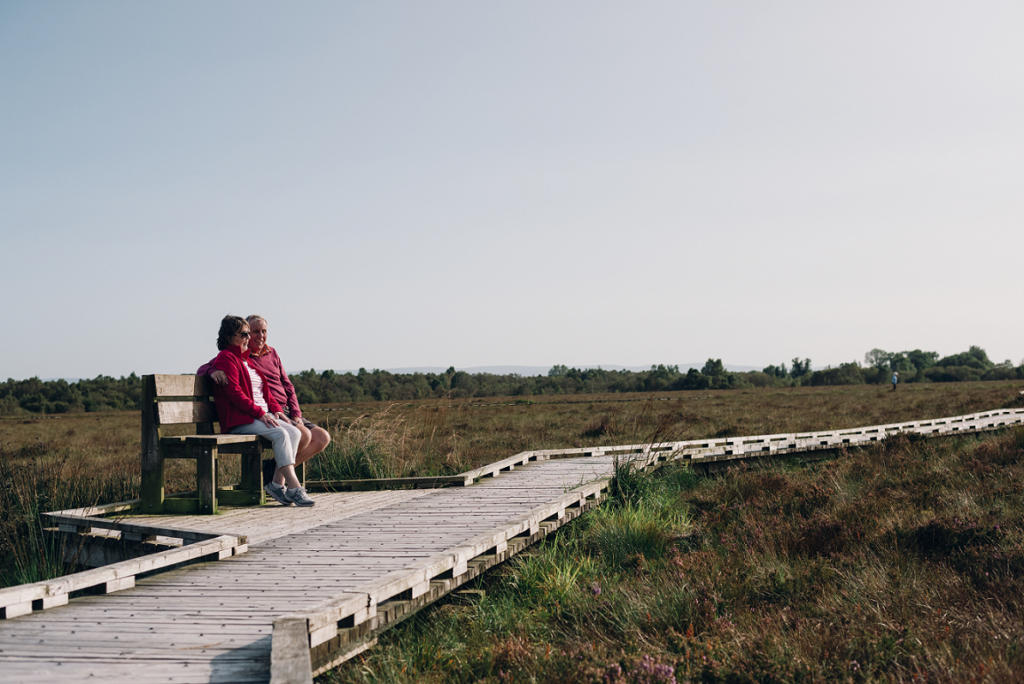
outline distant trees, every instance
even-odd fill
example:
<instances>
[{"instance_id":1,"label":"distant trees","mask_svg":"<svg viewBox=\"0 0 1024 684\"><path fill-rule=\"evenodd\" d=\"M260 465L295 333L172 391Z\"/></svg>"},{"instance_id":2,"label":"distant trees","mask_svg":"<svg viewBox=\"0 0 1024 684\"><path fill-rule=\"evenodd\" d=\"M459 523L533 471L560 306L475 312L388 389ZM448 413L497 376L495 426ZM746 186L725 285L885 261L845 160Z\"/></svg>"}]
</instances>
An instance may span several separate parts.
<instances>
[{"instance_id":1,"label":"distant trees","mask_svg":"<svg viewBox=\"0 0 1024 684\"><path fill-rule=\"evenodd\" d=\"M890 353L876 347L865 354L865 362L869 367L882 368L888 368Z\"/></svg>"},{"instance_id":2,"label":"distant trees","mask_svg":"<svg viewBox=\"0 0 1024 684\"><path fill-rule=\"evenodd\" d=\"M569 371L568 367L564 365L555 365L550 369L548 373L548 377L562 377L567 375Z\"/></svg>"},{"instance_id":3,"label":"distant trees","mask_svg":"<svg viewBox=\"0 0 1024 684\"><path fill-rule=\"evenodd\" d=\"M765 367L762 371L733 372L726 369L721 359L710 358L700 367L681 372L678 365L654 365L643 371L622 371L553 366L546 375L530 376L471 373L450 367L442 373L393 374L387 371L359 369L357 373L303 371L290 375L301 404L340 403L359 401L399 401L440 397L506 396L519 397L567 394L727 389L749 387L825 386L888 382L893 370L899 370L902 382L943 382L1024 379L1024 363L1015 367L1009 360L996 365L981 347L971 346L968 351L940 358L936 352L918 350L895 352L873 349L864 356L865 366L854 361L812 372L810 358L793 358L789 369L785 363ZM134 374L118 379L105 376L70 383L64 380L42 381L38 378L0 383L0 415L140 409L141 379Z\"/></svg>"},{"instance_id":4,"label":"distant trees","mask_svg":"<svg viewBox=\"0 0 1024 684\"><path fill-rule=\"evenodd\" d=\"M791 376L795 378L799 378L810 373L811 371L811 358L806 358L801 361L799 358L793 358L791 362Z\"/></svg>"},{"instance_id":5,"label":"distant trees","mask_svg":"<svg viewBox=\"0 0 1024 684\"><path fill-rule=\"evenodd\" d=\"M989 359L985 350L977 346L971 346L968 351L940 358L938 352L917 350L890 353L881 349L873 349L865 355L865 362L871 367L871 371L865 373L865 382L887 383L891 373L897 371L901 373L901 379L905 382L949 382L979 380L1010 379L1024 377L1024 373L1013 367L1012 362L996 364Z\"/></svg>"},{"instance_id":6,"label":"distant trees","mask_svg":"<svg viewBox=\"0 0 1024 684\"><path fill-rule=\"evenodd\" d=\"M12 415L20 413L66 413L132 409L139 409L141 404L141 379L133 373L119 379L101 375L94 379L84 379L71 383L62 379L43 381L36 377L25 380L8 379L5 383L0 383L0 415Z\"/></svg>"},{"instance_id":7,"label":"distant trees","mask_svg":"<svg viewBox=\"0 0 1024 684\"><path fill-rule=\"evenodd\" d=\"M914 373L916 377L935 365L939 355L935 352L927 352L917 349L912 351L890 352L880 349L873 349L865 355L865 361L869 367L877 369L880 375L886 375L891 372L897 371L903 373Z\"/></svg>"},{"instance_id":8,"label":"distant trees","mask_svg":"<svg viewBox=\"0 0 1024 684\"><path fill-rule=\"evenodd\" d=\"M829 368L811 373L808 382L811 386L834 385L843 385L864 384L865 378L863 371L859 363L855 362L841 364L838 368Z\"/></svg>"},{"instance_id":9,"label":"distant trees","mask_svg":"<svg viewBox=\"0 0 1024 684\"><path fill-rule=\"evenodd\" d=\"M975 346L971 346L968 351L941 358L935 365L943 367L968 367L980 370L987 370L994 367L994 363L990 361L985 351L979 347Z\"/></svg>"},{"instance_id":10,"label":"distant trees","mask_svg":"<svg viewBox=\"0 0 1024 684\"><path fill-rule=\"evenodd\" d=\"M723 375L725 373L725 369L721 359L711 359L709 358L702 368L700 372L705 375L714 377Z\"/></svg>"},{"instance_id":11,"label":"distant trees","mask_svg":"<svg viewBox=\"0 0 1024 684\"><path fill-rule=\"evenodd\" d=\"M787 370L786 364L783 363L778 366L770 365L764 368L761 373L774 378L789 378L798 379L811 373L811 359L807 358L801 359L797 357L791 360L791 369Z\"/></svg>"}]
</instances>

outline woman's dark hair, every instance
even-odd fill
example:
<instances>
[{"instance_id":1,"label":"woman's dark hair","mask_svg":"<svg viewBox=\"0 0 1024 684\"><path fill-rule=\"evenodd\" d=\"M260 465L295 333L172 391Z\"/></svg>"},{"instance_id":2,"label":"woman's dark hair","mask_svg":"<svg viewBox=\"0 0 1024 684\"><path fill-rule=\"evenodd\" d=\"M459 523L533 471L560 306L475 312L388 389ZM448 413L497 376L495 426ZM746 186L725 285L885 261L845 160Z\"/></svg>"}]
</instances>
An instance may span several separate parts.
<instances>
[{"instance_id":1,"label":"woman's dark hair","mask_svg":"<svg viewBox=\"0 0 1024 684\"><path fill-rule=\"evenodd\" d=\"M218 350L224 350L230 346L230 339L244 327L249 327L246 319L237 316L227 315L222 319L218 335L217 344Z\"/></svg>"}]
</instances>

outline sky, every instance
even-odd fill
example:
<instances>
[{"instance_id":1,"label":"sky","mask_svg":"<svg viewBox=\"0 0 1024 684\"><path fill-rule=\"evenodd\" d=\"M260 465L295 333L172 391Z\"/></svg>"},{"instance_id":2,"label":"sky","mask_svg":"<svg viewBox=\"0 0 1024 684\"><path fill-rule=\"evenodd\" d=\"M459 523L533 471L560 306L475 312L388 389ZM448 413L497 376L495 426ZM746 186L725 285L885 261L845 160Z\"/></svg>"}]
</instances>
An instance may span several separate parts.
<instances>
[{"instance_id":1,"label":"sky","mask_svg":"<svg viewBox=\"0 0 1024 684\"><path fill-rule=\"evenodd\" d=\"M816 368L861 359L872 348L956 353L978 344L996 361L1024 359L1024 281L1024 5L1019 2L871 1L843 3L725 1L305 2L2 2L0 13L0 379L192 372L215 354L218 323L225 314L262 314L287 369L685 364L710 358L757 367L809 357Z\"/></svg>"}]
</instances>

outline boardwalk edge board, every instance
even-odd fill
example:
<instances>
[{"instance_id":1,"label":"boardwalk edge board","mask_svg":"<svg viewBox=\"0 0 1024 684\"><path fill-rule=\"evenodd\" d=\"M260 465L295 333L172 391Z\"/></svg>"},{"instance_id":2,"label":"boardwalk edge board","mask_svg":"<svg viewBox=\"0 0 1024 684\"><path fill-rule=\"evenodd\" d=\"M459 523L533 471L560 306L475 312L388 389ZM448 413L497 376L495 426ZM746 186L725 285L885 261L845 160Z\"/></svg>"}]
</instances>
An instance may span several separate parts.
<instances>
[{"instance_id":1,"label":"boardwalk edge board","mask_svg":"<svg viewBox=\"0 0 1024 684\"><path fill-rule=\"evenodd\" d=\"M99 588L102 593L110 593L134 587L136 575L169 568L201 558L216 560L246 552L246 537L125 523L76 513L98 514L110 510L120 510L120 503L108 506L44 513L45 517L58 524L59 531L81 535L91 535L94 528L117 531L123 538L141 541L147 538L161 536L181 539L184 544L180 547L84 571L69 574L60 578L0 589L0 619L9 619L58 606L67 604L71 593L88 589Z\"/></svg>"}]
</instances>

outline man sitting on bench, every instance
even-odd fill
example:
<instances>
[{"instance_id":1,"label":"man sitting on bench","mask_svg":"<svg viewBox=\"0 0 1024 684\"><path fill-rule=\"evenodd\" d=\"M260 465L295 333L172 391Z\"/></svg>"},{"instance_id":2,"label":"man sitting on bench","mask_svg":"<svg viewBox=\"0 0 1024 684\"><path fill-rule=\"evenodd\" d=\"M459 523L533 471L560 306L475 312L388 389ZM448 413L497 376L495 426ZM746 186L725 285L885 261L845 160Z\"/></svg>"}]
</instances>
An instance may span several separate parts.
<instances>
[{"instance_id":1,"label":"man sitting on bench","mask_svg":"<svg viewBox=\"0 0 1024 684\"><path fill-rule=\"evenodd\" d=\"M291 422L302 434L295 460L296 465L304 463L327 447L331 440L331 436L326 430L303 418L296 395L295 389L283 367L280 357L275 349L267 345L267 335L268 325L266 319L258 315L250 315L247 319L251 336L249 344L250 353L248 360L266 379L266 390L283 409ZM223 385L227 380L224 373L213 368L211 361L198 369L197 375L209 375L214 382ZM264 461L264 482L270 482L274 475L275 465L273 461Z\"/></svg>"}]
</instances>

